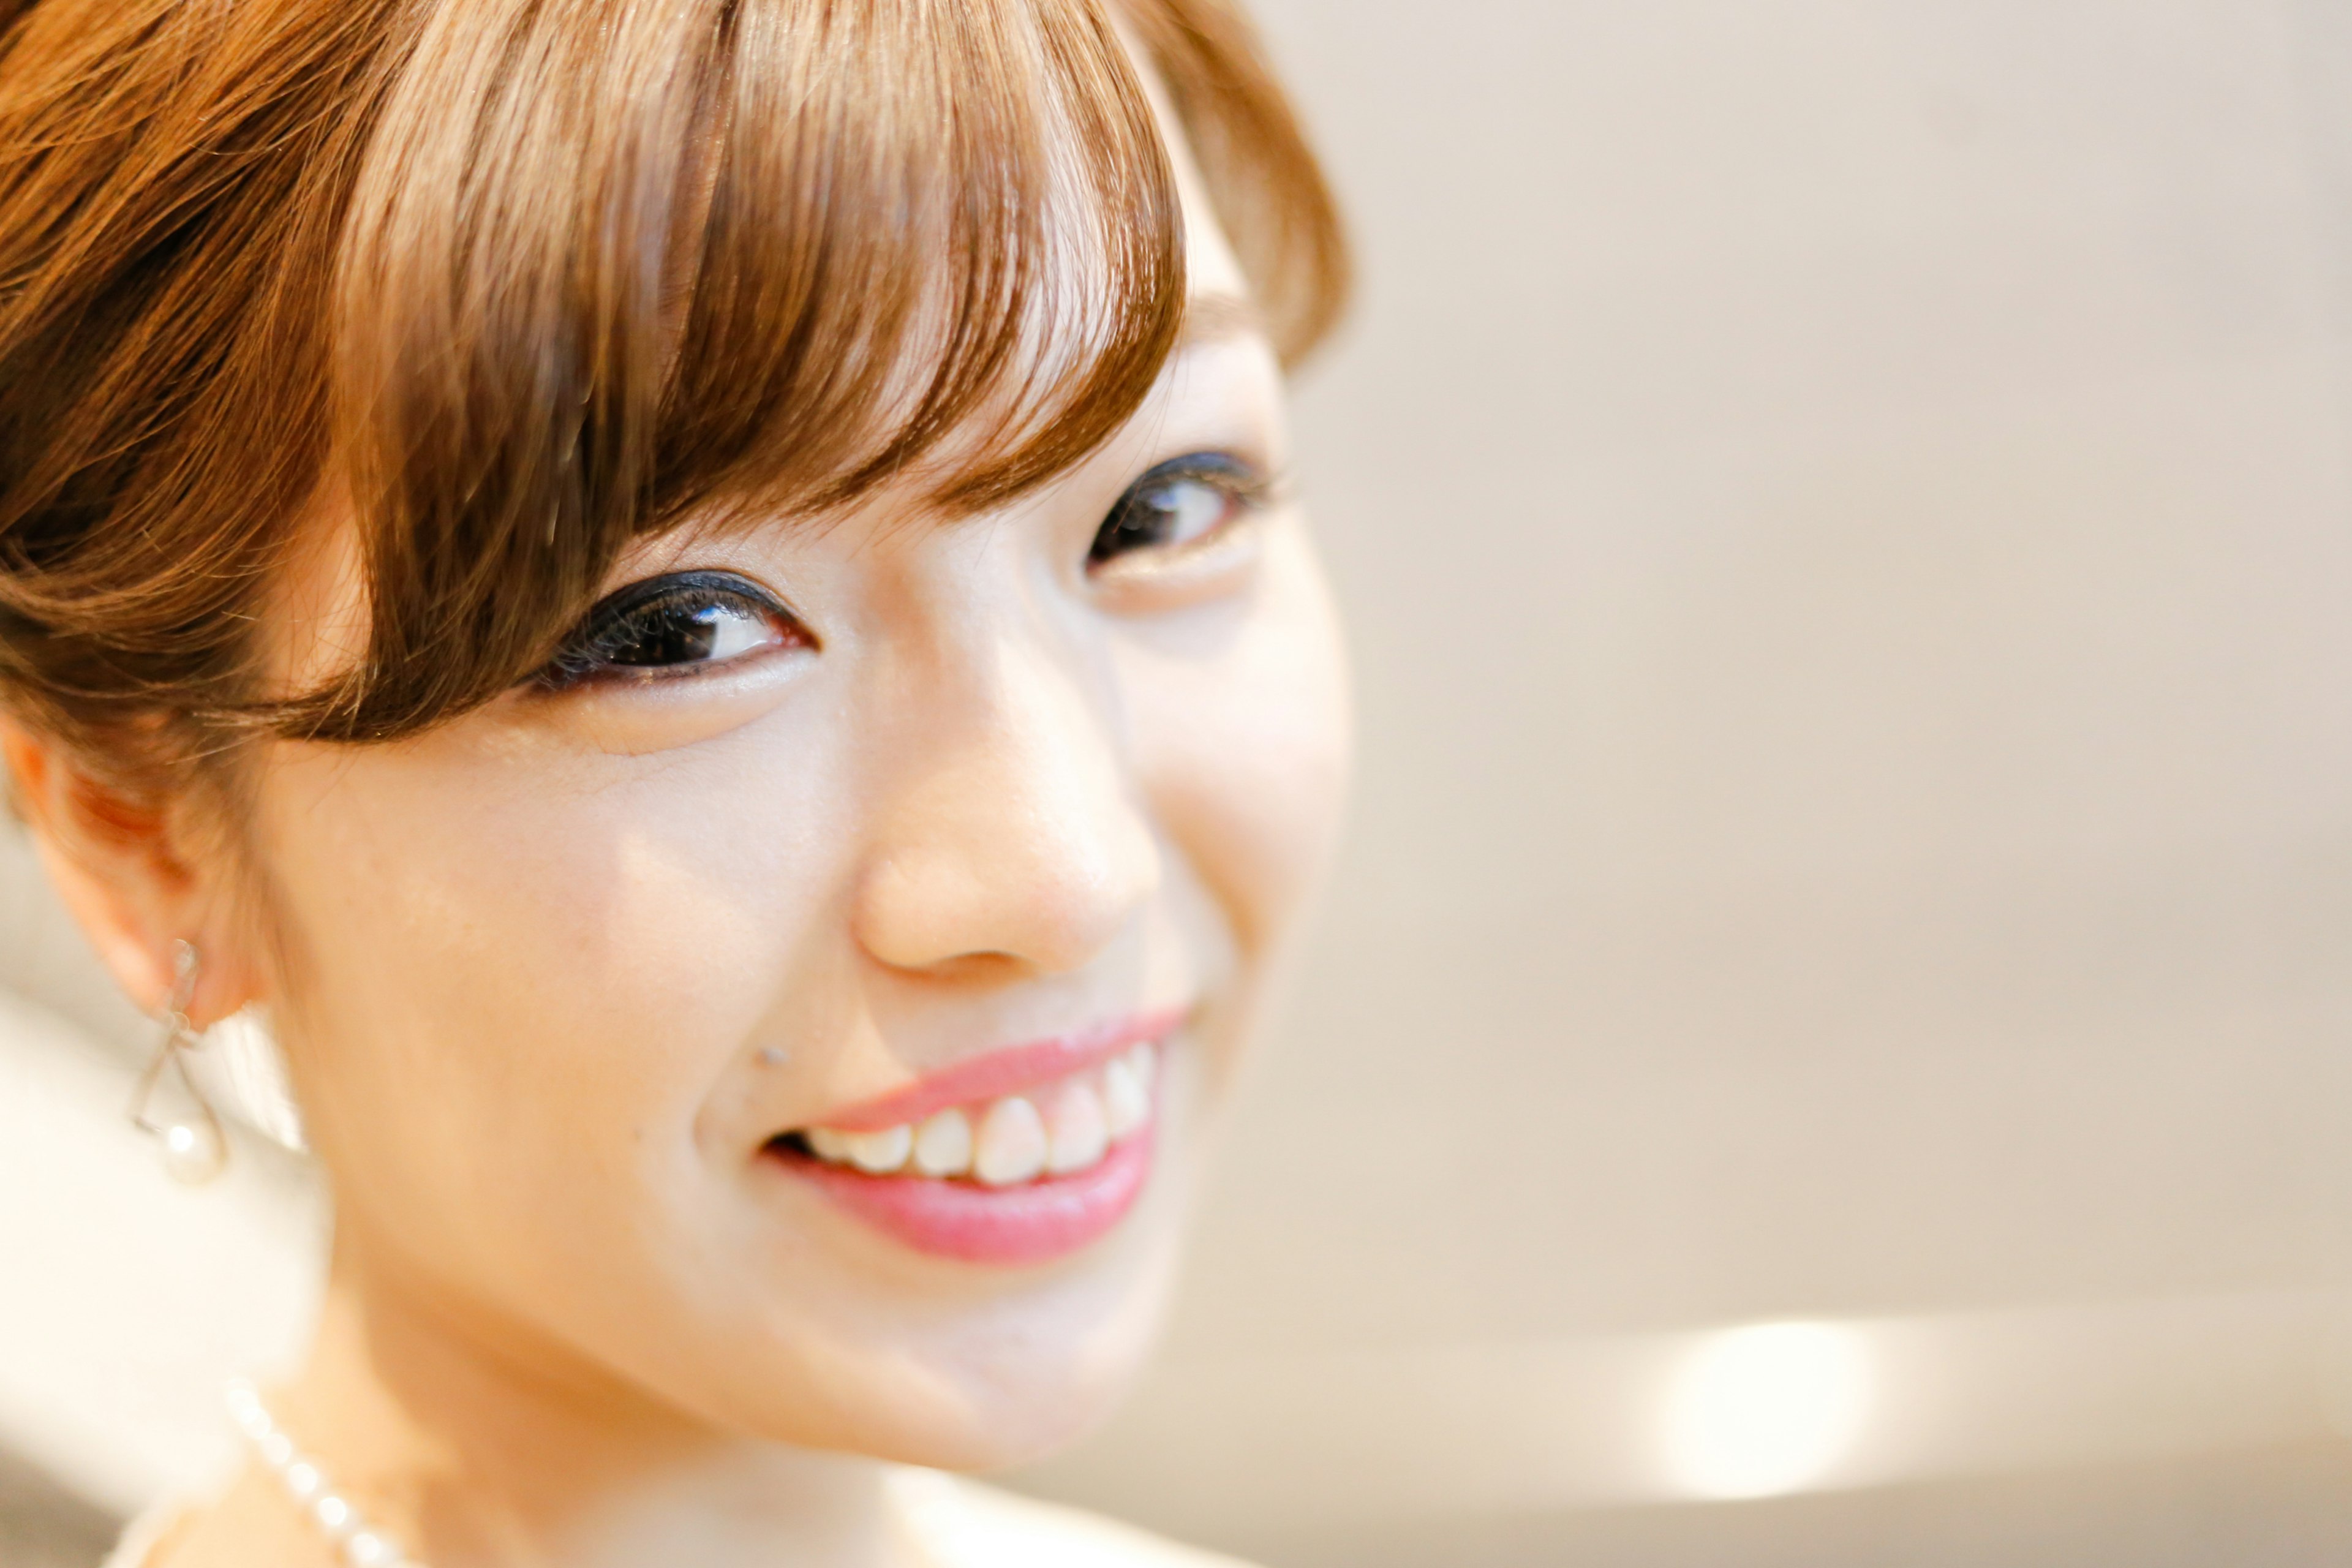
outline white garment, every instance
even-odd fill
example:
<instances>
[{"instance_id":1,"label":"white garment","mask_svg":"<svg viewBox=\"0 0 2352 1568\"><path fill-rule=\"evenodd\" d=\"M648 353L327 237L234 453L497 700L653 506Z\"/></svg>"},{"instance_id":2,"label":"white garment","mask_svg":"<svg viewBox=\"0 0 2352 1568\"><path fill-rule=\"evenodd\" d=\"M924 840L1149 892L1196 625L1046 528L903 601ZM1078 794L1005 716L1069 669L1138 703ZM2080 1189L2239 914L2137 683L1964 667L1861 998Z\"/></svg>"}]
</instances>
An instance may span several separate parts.
<instances>
[{"instance_id":1,"label":"white garment","mask_svg":"<svg viewBox=\"0 0 2352 1568\"><path fill-rule=\"evenodd\" d=\"M1179 1544L1079 1510L1043 1502L938 1472L908 1468L894 1476L894 1488L921 1550L947 1568L1247 1568L1236 1560ZM104 1568L147 1568L156 1546L186 1511L184 1504L150 1510L128 1530Z\"/></svg>"}]
</instances>

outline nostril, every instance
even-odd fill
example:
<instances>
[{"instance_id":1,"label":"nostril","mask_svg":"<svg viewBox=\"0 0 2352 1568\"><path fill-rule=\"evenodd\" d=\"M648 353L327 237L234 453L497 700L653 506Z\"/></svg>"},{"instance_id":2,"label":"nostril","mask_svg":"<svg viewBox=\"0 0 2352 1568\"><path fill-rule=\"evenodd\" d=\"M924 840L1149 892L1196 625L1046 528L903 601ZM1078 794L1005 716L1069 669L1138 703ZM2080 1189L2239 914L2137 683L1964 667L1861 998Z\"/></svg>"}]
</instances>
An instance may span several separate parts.
<instances>
[{"instance_id":1,"label":"nostril","mask_svg":"<svg viewBox=\"0 0 2352 1568\"><path fill-rule=\"evenodd\" d=\"M1034 973L1066 973L1092 963L1152 895L1161 879L1160 847L1149 805L1104 717L1087 706L1061 670L1004 670L971 705L959 709L904 753L897 778L877 780L852 910L856 935L868 952L893 968L937 974L958 963L982 972L1010 963Z\"/></svg>"},{"instance_id":2,"label":"nostril","mask_svg":"<svg viewBox=\"0 0 2352 1568\"><path fill-rule=\"evenodd\" d=\"M1037 848L1002 845L969 857L942 853L895 856L874 868L859 890L853 927L861 946L889 967L941 978L983 981L1037 973L1068 973L1090 964L1129 925L1160 882L1157 857L1126 856L1127 865L1110 866L1097 854L1070 855L1053 864Z\"/></svg>"}]
</instances>

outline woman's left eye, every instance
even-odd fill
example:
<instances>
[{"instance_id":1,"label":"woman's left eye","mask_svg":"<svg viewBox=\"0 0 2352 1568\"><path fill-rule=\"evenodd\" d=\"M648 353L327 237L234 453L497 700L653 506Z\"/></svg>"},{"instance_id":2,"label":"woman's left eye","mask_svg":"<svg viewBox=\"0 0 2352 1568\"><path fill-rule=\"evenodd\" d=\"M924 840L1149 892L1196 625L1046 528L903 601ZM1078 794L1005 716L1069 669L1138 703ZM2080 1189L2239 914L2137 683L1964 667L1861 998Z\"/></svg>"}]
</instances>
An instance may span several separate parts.
<instances>
[{"instance_id":1,"label":"woman's left eye","mask_svg":"<svg viewBox=\"0 0 2352 1568\"><path fill-rule=\"evenodd\" d=\"M537 680L541 686L560 689L596 680L656 679L694 673L773 649L814 645L814 639L788 611L757 585L730 573L695 572L654 578L621 589L593 607Z\"/></svg>"},{"instance_id":2,"label":"woman's left eye","mask_svg":"<svg viewBox=\"0 0 2352 1568\"><path fill-rule=\"evenodd\" d=\"M1136 551L1179 549L1209 538L1240 516L1262 504L1271 485L1255 468L1235 458L1220 453L1198 453L1171 459L1150 469L1122 494L1098 529L1088 552L1088 567L1099 566Z\"/></svg>"}]
</instances>

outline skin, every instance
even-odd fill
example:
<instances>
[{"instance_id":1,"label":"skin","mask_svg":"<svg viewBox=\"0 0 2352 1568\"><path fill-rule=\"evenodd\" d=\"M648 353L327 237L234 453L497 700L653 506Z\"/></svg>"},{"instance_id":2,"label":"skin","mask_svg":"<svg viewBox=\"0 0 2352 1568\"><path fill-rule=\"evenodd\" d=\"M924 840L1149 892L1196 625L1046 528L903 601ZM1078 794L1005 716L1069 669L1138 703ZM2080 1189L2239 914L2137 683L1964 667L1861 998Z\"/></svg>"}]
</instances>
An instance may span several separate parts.
<instances>
[{"instance_id":1,"label":"skin","mask_svg":"<svg viewBox=\"0 0 2352 1568\"><path fill-rule=\"evenodd\" d=\"M196 804L142 814L111 798L57 747L18 728L5 737L20 793L55 879L132 996L160 1006L175 937L201 947L198 1024L257 1001L270 1006L338 1211L332 1269L317 1343L273 1407L372 1519L433 1563L911 1563L878 1460L979 1469L1035 1456L1098 1418L1147 1348L1210 1121L1328 846L1345 781L1347 705L1337 628L1306 523L1284 488L1196 540L1088 570L1087 549L1115 500L1147 468L1184 452L1227 451L1277 475L1286 462L1281 384L1230 250L1186 175L1195 332L1142 411L1108 447L1030 496L962 521L927 515L910 485L835 517L667 536L623 563L611 586L675 569L725 569L773 591L809 636L682 679L509 696L413 741L364 748L271 744L253 759L240 819L224 826ZM915 1253L848 1218L758 1155L766 1139L962 1057L1171 1005L1193 1019L1170 1054L1151 1186L1108 1237L1045 1266L962 1264ZM252 1472L165 1547L172 1568L333 1561L267 1478ZM271 631L283 676L297 680L348 647L358 595L337 531L324 526Z\"/></svg>"}]
</instances>

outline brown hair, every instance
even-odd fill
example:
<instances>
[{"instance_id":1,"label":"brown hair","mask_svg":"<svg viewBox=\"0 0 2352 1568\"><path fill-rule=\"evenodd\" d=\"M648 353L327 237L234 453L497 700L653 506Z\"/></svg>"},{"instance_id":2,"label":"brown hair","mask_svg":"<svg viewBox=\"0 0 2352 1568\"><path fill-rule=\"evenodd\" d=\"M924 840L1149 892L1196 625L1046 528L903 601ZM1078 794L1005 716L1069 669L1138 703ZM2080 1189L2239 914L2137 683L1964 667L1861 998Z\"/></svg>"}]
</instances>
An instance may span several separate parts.
<instances>
[{"instance_id":1,"label":"brown hair","mask_svg":"<svg viewBox=\"0 0 2352 1568\"><path fill-rule=\"evenodd\" d=\"M632 540L718 509L817 509L856 498L977 428L938 499L969 508L1039 483L1099 443L1138 407L1175 342L1184 302L1181 211L1144 89L1100 0L0 0L0 704L144 795L243 732L357 742L403 736L482 702L536 668ZM1341 306L1347 263L1328 193L1246 25L1224 0L1126 0L1119 8L1168 93L1286 361L1321 339ZM257 689L261 604L322 493L348 498L358 520L369 605L364 654L319 691L269 694ZM1056 333L1048 372L1031 341L1042 318Z\"/></svg>"}]
</instances>

